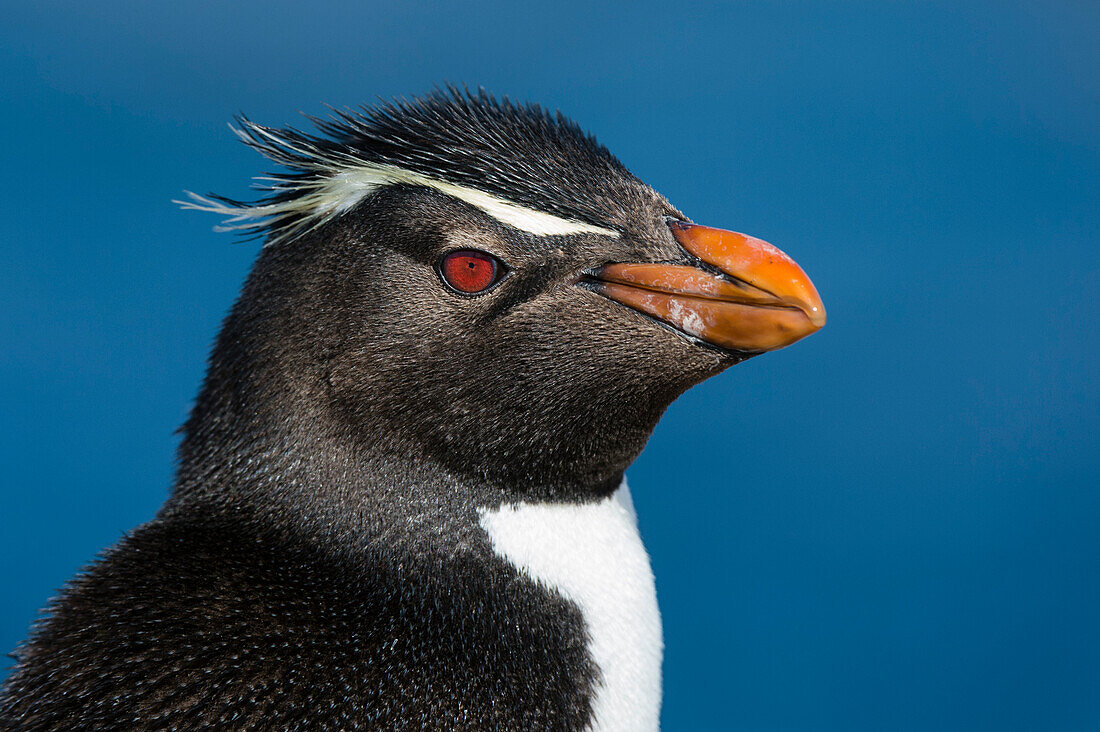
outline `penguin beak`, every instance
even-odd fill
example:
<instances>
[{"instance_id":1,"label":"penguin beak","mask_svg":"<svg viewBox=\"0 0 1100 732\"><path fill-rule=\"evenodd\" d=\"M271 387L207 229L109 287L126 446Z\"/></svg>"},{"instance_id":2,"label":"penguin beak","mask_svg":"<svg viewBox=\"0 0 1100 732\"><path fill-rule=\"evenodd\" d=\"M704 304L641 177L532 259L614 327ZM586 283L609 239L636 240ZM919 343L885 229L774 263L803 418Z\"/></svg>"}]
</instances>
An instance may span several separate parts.
<instances>
[{"instance_id":1,"label":"penguin beak","mask_svg":"<svg viewBox=\"0 0 1100 732\"><path fill-rule=\"evenodd\" d=\"M660 263L618 263L606 265L593 273L592 289L610 299L648 315L680 331L712 345L739 352L758 353L783 348L819 330L827 319L822 301L810 279L790 257L767 242L743 234L674 220L668 224L676 240L702 267Z\"/></svg>"}]
</instances>

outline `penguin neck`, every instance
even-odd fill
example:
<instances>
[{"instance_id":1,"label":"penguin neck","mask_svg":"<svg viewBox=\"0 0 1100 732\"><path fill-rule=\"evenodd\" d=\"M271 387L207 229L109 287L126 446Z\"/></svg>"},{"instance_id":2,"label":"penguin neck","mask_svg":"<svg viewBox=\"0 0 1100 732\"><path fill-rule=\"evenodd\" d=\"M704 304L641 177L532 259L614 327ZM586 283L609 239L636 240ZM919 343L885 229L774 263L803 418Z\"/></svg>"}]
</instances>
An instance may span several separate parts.
<instances>
[{"instance_id":1,"label":"penguin neck","mask_svg":"<svg viewBox=\"0 0 1100 732\"><path fill-rule=\"evenodd\" d=\"M481 513L506 505L571 504L598 503L614 493L622 481L622 472L600 482L563 474L551 482L533 482L478 474L476 467L462 473L438 462L417 445L387 435L347 434L316 414L294 410L253 409L245 395L211 395L208 382L184 431L177 482L162 515L177 516L198 512L226 517L244 516L259 530L308 536L309 541L337 542L344 547L380 542L417 544L420 551L452 552L455 543L485 538L479 524Z\"/></svg>"}]
</instances>

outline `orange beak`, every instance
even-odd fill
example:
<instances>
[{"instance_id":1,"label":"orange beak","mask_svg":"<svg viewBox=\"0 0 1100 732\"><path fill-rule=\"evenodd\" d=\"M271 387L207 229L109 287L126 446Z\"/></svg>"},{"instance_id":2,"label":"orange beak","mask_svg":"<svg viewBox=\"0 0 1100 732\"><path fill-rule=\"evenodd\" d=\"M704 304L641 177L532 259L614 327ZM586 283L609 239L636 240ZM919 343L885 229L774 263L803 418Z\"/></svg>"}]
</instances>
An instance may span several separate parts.
<instances>
[{"instance_id":1,"label":"orange beak","mask_svg":"<svg viewBox=\"0 0 1100 732\"><path fill-rule=\"evenodd\" d=\"M757 353L785 347L822 328L827 317L820 297L806 274L789 256L767 242L734 232L677 221L668 224L675 238L686 251L706 265L707 269L674 264L628 263L606 265L596 272L593 289L610 299L640 311L706 343L734 351Z\"/></svg>"}]
</instances>

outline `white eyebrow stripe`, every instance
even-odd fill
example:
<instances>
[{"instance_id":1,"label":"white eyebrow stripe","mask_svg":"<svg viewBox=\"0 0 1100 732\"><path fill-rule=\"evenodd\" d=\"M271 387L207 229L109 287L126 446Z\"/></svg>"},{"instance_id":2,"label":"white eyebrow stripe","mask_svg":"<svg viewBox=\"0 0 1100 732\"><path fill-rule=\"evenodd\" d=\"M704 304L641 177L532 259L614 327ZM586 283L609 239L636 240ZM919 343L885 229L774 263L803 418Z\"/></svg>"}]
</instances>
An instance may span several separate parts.
<instances>
[{"instance_id":1,"label":"white eyebrow stripe","mask_svg":"<svg viewBox=\"0 0 1100 732\"><path fill-rule=\"evenodd\" d=\"M437 189L441 192L475 206L494 218L521 230L540 236L550 236L589 233L619 238L620 233L614 230L558 217L547 213L519 205L475 189L466 188L441 181L433 181L424 177L424 184Z\"/></svg>"},{"instance_id":2,"label":"white eyebrow stripe","mask_svg":"<svg viewBox=\"0 0 1100 732\"><path fill-rule=\"evenodd\" d=\"M278 236L272 242L294 236L317 227L351 209L372 192L387 185L408 184L427 187L472 205L497 220L521 230L538 236L554 236L589 233L618 238L621 234L614 230L563 218L522 206L485 192L432 178L412 171L385 165L370 166L358 165L344 168L340 173L323 178L273 186L273 193L294 193L290 200L251 206L232 206L188 192L189 200L175 202L187 209L202 210L228 216L227 221L218 230L243 230L263 228L282 219L301 218L300 222Z\"/></svg>"}]
</instances>

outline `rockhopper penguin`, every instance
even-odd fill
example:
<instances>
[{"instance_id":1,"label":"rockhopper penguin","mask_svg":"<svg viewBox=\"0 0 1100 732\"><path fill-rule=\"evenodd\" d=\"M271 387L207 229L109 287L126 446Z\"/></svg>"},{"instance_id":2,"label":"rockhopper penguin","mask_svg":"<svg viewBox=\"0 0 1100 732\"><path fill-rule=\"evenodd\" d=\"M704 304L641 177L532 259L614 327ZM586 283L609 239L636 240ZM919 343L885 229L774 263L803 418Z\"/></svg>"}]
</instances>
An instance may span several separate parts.
<instances>
[{"instance_id":1,"label":"rockhopper penguin","mask_svg":"<svg viewBox=\"0 0 1100 732\"><path fill-rule=\"evenodd\" d=\"M192 196L186 206L229 215L228 227L262 234L267 241L215 344L205 382L183 431L177 480L164 507L69 583L20 649L0 699L0 728L7 730L208 729L337 730L363 729L652 730L659 725L662 641L653 579L623 477L668 405L685 389L755 354L785 346L820 328L826 316L813 284L790 258L762 240L694 224L568 119L531 107L453 89L316 121L317 132L268 128L241 118L239 136L282 167L255 203Z\"/></svg>"}]
</instances>

